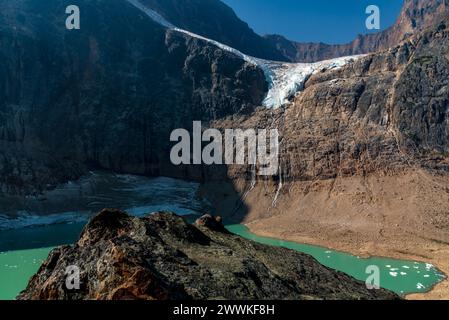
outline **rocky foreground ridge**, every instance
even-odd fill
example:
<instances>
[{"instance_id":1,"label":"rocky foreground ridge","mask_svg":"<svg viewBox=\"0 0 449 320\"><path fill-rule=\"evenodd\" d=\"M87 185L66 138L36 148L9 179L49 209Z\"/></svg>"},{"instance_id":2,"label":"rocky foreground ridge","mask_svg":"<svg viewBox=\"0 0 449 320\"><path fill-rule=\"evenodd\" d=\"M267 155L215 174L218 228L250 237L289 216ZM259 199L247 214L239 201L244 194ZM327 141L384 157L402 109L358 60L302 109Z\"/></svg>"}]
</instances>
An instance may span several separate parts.
<instances>
[{"instance_id":1,"label":"rocky foreground ridge","mask_svg":"<svg viewBox=\"0 0 449 320\"><path fill-rule=\"evenodd\" d=\"M310 256L289 250L258 244L227 232L220 219L205 215L192 225L173 213L157 213L144 218L131 217L120 211L107 209L99 213L85 228L76 244L55 249L30 281L26 290L19 295L18 299L68 299L72 300L91 299L109 300L126 299L160 300L173 299L330 299L397 299L396 295L386 290L368 290L364 284L345 274L324 267ZM66 268L72 265L79 266L81 283L79 291L66 290Z\"/></svg>"}]
</instances>

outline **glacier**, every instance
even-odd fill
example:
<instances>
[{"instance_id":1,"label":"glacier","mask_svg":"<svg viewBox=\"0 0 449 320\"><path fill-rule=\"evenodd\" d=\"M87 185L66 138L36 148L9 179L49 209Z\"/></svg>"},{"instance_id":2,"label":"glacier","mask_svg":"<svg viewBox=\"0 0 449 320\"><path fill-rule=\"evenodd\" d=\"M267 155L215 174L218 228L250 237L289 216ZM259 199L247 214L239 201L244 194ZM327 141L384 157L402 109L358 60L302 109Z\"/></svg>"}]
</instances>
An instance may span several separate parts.
<instances>
[{"instance_id":1,"label":"glacier","mask_svg":"<svg viewBox=\"0 0 449 320\"><path fill-rule=\"evenodd\" d=\"M138 0L125 0L143 12L154 21L166 28L209 43L240 58L246 62L261 69L264 73L269 89L262 103L263 107L275 109L287 105L294 96L302 91L307 80L312 75L323 70L337 69L366 55L358 55L342 57L313 63L291 63L272 61L253 57L245 54L236 49L224 44L197 34L177 27L168 21L155 11L145 6Z\"/></svg>"},{"instance_id":2,"label":"glacier","mask_svg":"<svg viewBox=\"0 0 449 320\"><path fill-rule=\"evenodd\" d=\"M343 57L311 63L287 63L268 61L259 59L259 65L265 72L269 86L269 90L263 102L263 106L270 108L276 108L288 104L292 97L303 90L306 82L312 74L325 70L337 69L364 56L365 55L356 55Z\"/></svg>"}]
</instances>

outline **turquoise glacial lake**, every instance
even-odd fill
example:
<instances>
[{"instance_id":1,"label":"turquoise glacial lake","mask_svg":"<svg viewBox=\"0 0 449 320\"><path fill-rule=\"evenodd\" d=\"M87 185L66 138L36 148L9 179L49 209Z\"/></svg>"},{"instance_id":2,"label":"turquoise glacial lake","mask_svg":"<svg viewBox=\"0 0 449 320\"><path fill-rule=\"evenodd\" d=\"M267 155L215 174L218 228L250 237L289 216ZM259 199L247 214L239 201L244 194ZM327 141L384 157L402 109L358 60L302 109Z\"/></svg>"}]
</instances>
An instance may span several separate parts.
<instances>
[{"instance_id":1,"label":"turquoise glacial lake","mask_svg":"<svg viewBox=\"0 0 449 320\"><path fill-rule=\"evenodd\" d=\"M12 300L25 288L31 276L35 274L52 249L57 246L75 243L88 220L95 212L106 207L118 208L137 216L160 210L169 210L180 214L189 215L209 211L208 204L195 196L198 185L178 180L163 178L152 179L139 177L114 175L102 173L93 173L90 177L62 186L43 199L32 199L22 200L0 199L0 300ZM445 277L437 268L427 263L376 257L367 259L321 247L285 241L254 235L243 225L227 225L230 231L245 238L268 245L287 248L311 255L327 267L344 272L363 282L368 278L367 267L376 266L380 272L380 286L391 290L401 295L428 291Z\"/></svg>"},{"instance_id":2,"label":"turquoise glacial lake","mask_svg":"<svg viewBox=\"0 0 449 320\"><path fill-rule=\"evenodd\" d=\"M258 236L249 232L248 228L243 225L228 225L228 230L245 238L264 244L287 248L308 254L313 256L322 264L330 268L344 272L364 282L367 278L366 267L375 265L380 269L380 286L391 290L401 295L428 291L436 284L444 279L444 275L432 265L420 262L376 257L367 259L317 246L308 245ZM42 247L31 249L23 249L8 251L0 253L0 300L10 300L15 298L26 286L29 279L38 269L40 265L46 258L53 247L58 245L74 243L83 227L84 223L64 224L31 228L27 230L8 230L1 234L0 241L5 235L11 239L17 237L17 243L32 239L34 244ZM24 239L23 234L28 234Z\"/></svg>"},{"instance_id":3,"label":"turquoise glacial lake","mask_svg":"<svg viewBox=\"0 0 449 320\"><path fill-rule=\"evenodd\" d=\"M246 226L238 224L227 226L228 230L245 238L264 244L291 249L297 251L311 255L322 264L330 268L338 270L348 274L357 279L365 282L372 271L368 272L367 268L373 266L377 267L379 271L379 285L400 295L404 295L412 293L421 293L429 291L434 285L445 279L445 275L432 265L427 263L378 257L364 258L318 246L304 244L263 237L252 234Z\"/></svg>"}]
</instances>

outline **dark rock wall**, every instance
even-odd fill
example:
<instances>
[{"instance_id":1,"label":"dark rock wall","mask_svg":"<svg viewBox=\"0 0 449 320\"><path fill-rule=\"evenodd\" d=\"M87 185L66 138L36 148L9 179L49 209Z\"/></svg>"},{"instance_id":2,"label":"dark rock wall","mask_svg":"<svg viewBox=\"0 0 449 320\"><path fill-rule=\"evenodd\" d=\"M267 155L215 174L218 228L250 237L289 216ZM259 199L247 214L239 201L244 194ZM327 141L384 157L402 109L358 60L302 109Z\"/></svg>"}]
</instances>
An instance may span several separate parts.
<instances>
[{"instance_id":1,"label":"dark rock wall","mask_svg":"<svg viewBox=\"0 0 449 320\"><path fill-rule=\"evenodd\" d=\"M140 0L143 4L156 11L176 26L228 45L241 51L242 52L255 57L272 60L289 61L270 41L255 33L246 23L239 19L235 12L223 2L218 0Z\"/></svg>"},{"instance_id":2,"label":"dark rock wall","mask_svg":"<svg viewBox=\"0 0 449 320\"><path fill-rule=\"evenodd\" d=\"M204 42L175 32L168 32L125 1L117 0L80 1L82 29L69 31L65 27L65 9L69 1L47 1L20 0L2 2L0 38L0 144L1 148L0 165L1 174L0 185L5 192L20 193L25 186L25 192L33 192L31 184L39 191L61 179L74 177L87 168L102 168L123 172L158 175L168 170L169 134L175 128L190 128L193 120L208 120L238 113L247 114L259 105L267 88L263 72L228 53ZM59 169L54 177L44 173L53 171L50 167Z\"/></svg>"}]
</instances>

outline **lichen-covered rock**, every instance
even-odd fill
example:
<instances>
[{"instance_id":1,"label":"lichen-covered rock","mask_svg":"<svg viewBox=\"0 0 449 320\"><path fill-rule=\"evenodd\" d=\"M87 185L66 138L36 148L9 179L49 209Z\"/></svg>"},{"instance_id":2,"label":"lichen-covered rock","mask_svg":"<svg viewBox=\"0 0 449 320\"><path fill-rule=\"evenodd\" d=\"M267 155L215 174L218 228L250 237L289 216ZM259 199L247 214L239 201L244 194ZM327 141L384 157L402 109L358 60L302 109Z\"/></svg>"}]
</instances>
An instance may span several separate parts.
<instances>
[{"instance_id":1,"label":"lichen-covered rock","mask_svg":"<svg viewBox=\"0 0 449 320\"><path fill-rule=\"evenodd\" d=\"M214 217L209 214L206 214L196 220L195 225L199 227L205 227L215 231L220 231L224 232L226 231L225 227L222 222L222 217L218 216Z\"/></svg>"},{"instance_id":2,"label":"lichen-covered rock","mask_svg":"<svg viewBox=\"0 0 449 320\"><path fill-rule=\"evenodd\" d=\"M368 290L364 284L347 275L322 266L313 257L286 249L258 244L217 228L220 224L218 220L210 216L202 217L194 226L172 213L157 213L144 218L131 217L118 210L103 210L85 228L77 244L54 249L24 291L19 295L18 299L146 299L150 300L181 299L349 299L398 299L396 295L386 290ZM70 290L66 288L66 269L70 266L77 266L80 271L80 290Z\"/></svg>"}]
</instances>

